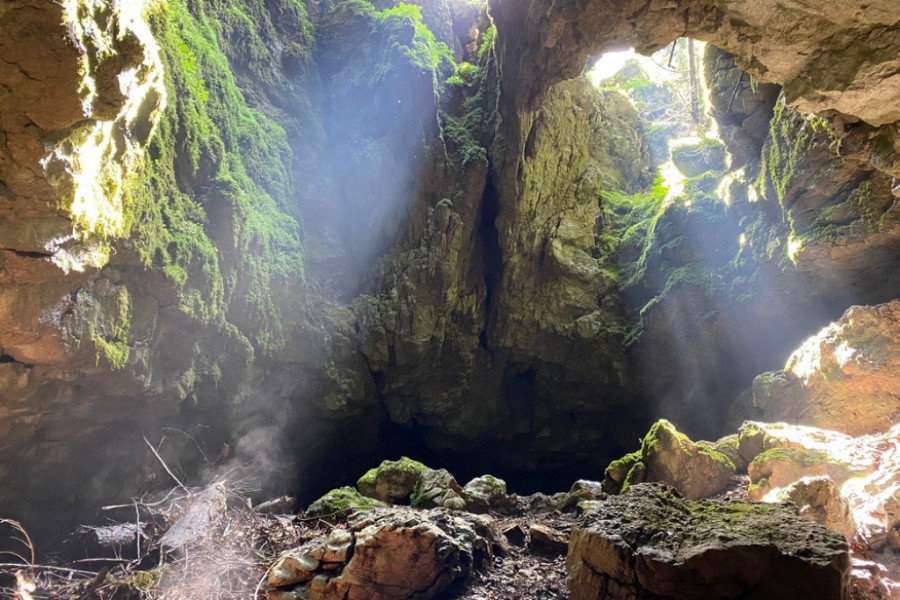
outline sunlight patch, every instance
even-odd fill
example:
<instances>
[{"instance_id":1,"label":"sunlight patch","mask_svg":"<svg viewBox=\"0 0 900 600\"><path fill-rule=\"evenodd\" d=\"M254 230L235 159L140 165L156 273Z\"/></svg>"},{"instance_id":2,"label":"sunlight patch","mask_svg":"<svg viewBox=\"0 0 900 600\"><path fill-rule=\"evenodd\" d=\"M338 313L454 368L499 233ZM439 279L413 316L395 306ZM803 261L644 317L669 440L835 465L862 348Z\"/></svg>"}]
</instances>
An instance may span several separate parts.
<instances>
[{"instance_id":1,"label":"sunlight patch","mask_svg":"<svg viewBox=\"0 0 900 600\"><path fill-rule=\"evenodd\" d=\"M124 98L113 120L92 120L55 146L41 162L48 180L55 188L60 198L60 208L70 214L74 228L73 239L46 240L47 250L53 250L53 261L66 272L102 267L109 259L109 239L126 235L123 205L126 189L138 174L144 159L144 146L152 136L166 102L163 67L157 43L145 19L151 6L147 0L63 0L64 24L72 41L81 54L79 71L81 78L80 92L85 118L94 117L98 94L93 70L104 61L115 57L119 42L127 37L136 38L140 43L142 52L136 57L140 62L125 67L118 75L119 90Z\"/></svg>"}]
</instances>

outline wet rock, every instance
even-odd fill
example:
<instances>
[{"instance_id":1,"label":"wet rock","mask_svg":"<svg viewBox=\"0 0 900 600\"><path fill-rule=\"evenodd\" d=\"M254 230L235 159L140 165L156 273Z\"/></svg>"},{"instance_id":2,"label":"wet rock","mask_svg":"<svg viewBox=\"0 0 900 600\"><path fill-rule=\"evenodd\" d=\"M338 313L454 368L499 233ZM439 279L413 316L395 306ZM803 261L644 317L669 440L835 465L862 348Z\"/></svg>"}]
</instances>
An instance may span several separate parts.
<instances>
[{"instance_id":1,"label":"wet rock","mask_svg":"<svg viewBox=\"0 0 900 600\"><path fill-rule=\"evenodd\" d=\"M738 501L688 501L659 484L634 485L627 493L612 497L581 517L573 530L567 558L567 566L572 600L654 598L679 600L740 597L750 600L784 600L809 597L838 600L849 599L850 561L846 543L840 535L795 514L792 508Z\"/></svg>"},{"instance_id":2,"label":"wet rock","mask_svg":"<svg viewBox=\"0 0 900 600\"><path fill-rule=\"evenodd\" d=\"M748 473L750 477L750 484L747 495L754 500L760 500L775 488L783 488L806 477L826 476L838 484L843 483L852 474L848 464L837 459L823 451L798 448L773 448L758 455L748 466Z\"/></svg>"},{"instance_id":3,"label":"wet rock","mask_svg":"<svg viewBox=\"0 0 900 600\"><path fill-rule=\"evenodd\" d=\"M735 471L734 466L725 455L702 444L694 443L666 420L660 420L652 427L643 441L641 451L642 462L646 467L646 482L663 482L674 487L687 498L694 500L710 496L723 489L728 483Z\"/></svg>"},{"instance_id":4,"label":"wet rock","mask_svg":"<svg viewBox=\"0 0 900 600\"><path fill-rule=\"evenodd\" d=\"M762 410L766 420L825 427L853 435L860 435L886 431L892 426L900 407L900 300L875 306L853 306L839 319L805 342L789 359L785 371L762 374L755 379L753 385L753 403Z\"/></svg>"},{"instance_id":5,"label":"wet rock","mask_svg":"<svg viewBox=\"0 0 900 600\"><path fill-rule=\"evenodd\" d=\"M560 510L568 498L568 494L564 493L559 493L548 496L540 492L538 492L527 498L529 512L536 514L548 513Z\"/></svg>"},{"instance_id":6,"label":"wet rock","mask_svg":"<svg viewBox=\"0 0 900 600\"><path fill-rule=\"evenodd\" d=\"M856 525L853 518L848 500L842 496L838 485L828 477L805 477L784 488L772 490L761 499L765 502L790 502L798 508L799 514L828 528L842 534L848 541L852 540L856 532Z\"/></svg>"}]
</instances>

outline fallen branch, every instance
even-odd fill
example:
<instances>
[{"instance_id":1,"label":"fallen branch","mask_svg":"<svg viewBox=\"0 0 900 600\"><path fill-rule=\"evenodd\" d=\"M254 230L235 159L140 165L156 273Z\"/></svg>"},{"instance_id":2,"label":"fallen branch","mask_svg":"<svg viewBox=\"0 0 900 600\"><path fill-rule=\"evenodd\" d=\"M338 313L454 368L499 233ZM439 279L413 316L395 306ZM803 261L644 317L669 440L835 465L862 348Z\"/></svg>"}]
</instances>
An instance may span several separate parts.
<instances>
[{"instance_id":1,"label":"fallen branch","mask_svg":"<svg viewBox=\"0 0 900 600\"><path fill-rule=\"evenodd\" d=\"M142 436L144 441L166 471L179 487L186 493L190 496L190 492L178 478L174 474L159 454L158 452L149 441L146 436Z\"/></svg>"}]
</instances>

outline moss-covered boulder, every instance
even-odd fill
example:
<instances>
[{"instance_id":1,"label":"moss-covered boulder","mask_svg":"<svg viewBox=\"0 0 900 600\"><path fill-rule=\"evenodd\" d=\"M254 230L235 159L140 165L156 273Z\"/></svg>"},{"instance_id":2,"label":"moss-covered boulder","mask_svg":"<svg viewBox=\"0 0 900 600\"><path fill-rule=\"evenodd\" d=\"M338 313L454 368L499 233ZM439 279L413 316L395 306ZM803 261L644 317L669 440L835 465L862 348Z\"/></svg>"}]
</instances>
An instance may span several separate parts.
<instances>
[{"instance_id":1,"label":"moss-covered boulder","mask_svg":"<svg viewBox=\"0 0 900 600\"><path fill-rule=\"evenodd\" d=\"M749 464L749 460L745 459L740 453L739 438L739 434L733 434L722 438L715 442L713 449L727 457L734 464L736 472L745 472Z\"/></svg>"},{"instance_id":2,"label":"moss-covered boulder","mask_svg":"<svg viewBox=\"0 0 900 600\"><path fill-rule=\"evenodd\" d=\"M463 489L446 469L426 469L420 473L418 481L410 497L410 505L417 508L429 508L442 507L461 510L467 506L463 497L464 493Z\"/></svg>"},{"instance_id":3,"label":"moss-covered boulder","mask_svg":"<svg viewBox=\"0 0 900 600\"><path fill-rule=\"evenodd\" d=\"M611 463L607 468L602 486L607 493L622 493L635 484L647 482L662 482L672 486L685 496L691 499L708 497L723 489L735 473L735 466L729 455L721 451L713 444L706 442L695 443L676 429L672 423L663 419L653 425L643 440L639 450Z\"/></svg>"},{"instance_id":4,"label":"moss-covered boulder","mask_svg":"<svg viewBox=\"0 0 900 600\"><path fill-rule=\"evenodd\" d=\"M422 475L429 468L422 463L406 457L402 457L395 461L385 460L378 467L371 469L357 481L357 487L362 495L380 500L384 502L395 503L401 501L408 501L419 482Z\"/></svg>"},{"instance_id":5,"label":"moss-covered boulder","mask_svg":"<svg viewBox=\"0 0 900 600\"><path fill-rule=\"evenodd\" d=\"M705 600L716 598L738 598L757 600L809 598L849 599L850 560L845 542L840 535L795 514L792 507L737 501L689 501L661 485L645 484L634 486L628 493L612 497L586 511L572 531L566 564L571 600L595 600L599 598L622 600L637 598L652 599Z\"/></svg>"},{"instance_id":6,"label":"moss-covered boulder","mask_svg":"<svg viewBox=\"0 0 900 600\"><path fill-rule=\"evenodd\" d=\"M328 492L310 505L305 512L310 516L333 515L337 520L342 520L355 511L388 506L384 502L362 495L354 488L346 486Z\"/></svg>"},{"instance_id":7,"label":"moss-covered boulder","mask_svg":"<svg viewBox=\"0 0 900 600\"><path fill-rule=\"evenodd\" d=\"M508 495L506 481L489 475L483 475L472 480L463 487L463 495L466 501L466 507L468 511L478 513L485 513L491 510L502 512L507 512L515 508L517 501L516 494Z\"/></svg>"},{"instance_id":8,"label":"moss-covered boulder","mask_svg":"<svg viewBox=\"0 0 900 600\"><path fill-rule=\"evenodd\" d=\"M625 482L630 480L629 475L640 465L639 471L643 471L642 455L640 449L610 463L605 470L602 485L604 490L608 493L619 493L626 490Z\"/></svg>"},{"instance_id":9,"label":"moss-covered boulder","mask_svg":"<svg viewBox=\"0 0 900 600\"><path fill-rule=\"evenodd\" d=\"M676 167L687 177L695 177L710 171L717 172L723 171L726 166L726 149L720 140L705 138L695 143L681 145L672 149L672 160Z\"/></svg>"},{"instance_id":10,"label":"moss-covered boulder","mask_svg":"<svg viewBox=\"0 0 900 600\"><path fill-rule=\"evenodd\" d=\"M695 443L677 430L673 424L665 420L659 420L650 430L644 439L641 448L642 462L646 465L647 481L667 483L675 488L687 498L694 500L710 496L723 489L735 472L735 468L731 460L723 454L703 444Z\"/></svg>"},{"instance_id":11,"label":"moss-covered boulder","mask_svg":"<svg viewBox=\"0 0 900 600\"><path fill-rule=\"evenodd\" d=\"M852 475L848 463L836 459L823 451L798 448L772 448L758 455L748 466L750 481L748 496L754 500L760 500L774 489L786 487L806 477L819 476L827 476L839 485Z\"/></svg>"}]
</instances>

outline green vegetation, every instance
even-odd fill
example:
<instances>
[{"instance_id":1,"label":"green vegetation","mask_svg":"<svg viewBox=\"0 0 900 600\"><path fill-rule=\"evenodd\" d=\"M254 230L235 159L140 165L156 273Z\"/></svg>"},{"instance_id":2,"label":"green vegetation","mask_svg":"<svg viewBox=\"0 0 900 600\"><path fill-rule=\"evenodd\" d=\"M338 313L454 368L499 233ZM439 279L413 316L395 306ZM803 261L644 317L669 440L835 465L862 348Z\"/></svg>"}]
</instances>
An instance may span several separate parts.
<instances>
[{"instance_id":1,"label":"green vegetation","mask_svg":"<svg viewBox=\"0 0 900 600\"><path fill-rule=\"evenodd\" d=\"M345 520L353 511L369 509L386 506L383 502L364 496L353 487L345 486L328 492L310 505L307 509L306 513L311 516L322 515L332 515L339 520Z\"/></svg>"},{"instance_id":2,"label":"green vegetation","mask_svg":"<svg viewBox=\"0 0 900 600\"><path fill-rule=\"evenodd\" d=\"M200 321L216 323L231 336L251 336L255 350L270 354L284 346L284 324L289 322L281 294L302 284L304 275L299 223L290 193L292 153L283 129L248 105L234 80L225 49L249 61L266 60L264 41L255 33L273 25L262 17L263 3L228 0L170 0L166 10L157 10L151 21L166 67L167 106L146 154L143 178L126 194L125 217L137 253L145 266L157 268L176 285L181 310ZM277 2L281 15L292 15L299 25L302 37L310 32L302 3L292 0ZM211 229L209 214L214 214L218 229ZM228 44L242 39L240 48L230 48ZM241 323L237 329L227 321Z\"/></svg>"},{"instance_id":3,"label":"green vegetation","mask_svg":"<svg viewBox=\"0 0 900 600\"><path fill-rule=\"evenodd\" d=\"M496 111L496 106L487 106L487 97L499 98L495 89L493 94L488 90L489 74L494 67L494 58L493 49L495 30L493 25L481 34L481 40L478 53L478 66L463 62L458 66L456 74L446 81L452 86L458 86L464 95L462 105L461 116L454 116L442 110L439 114L443 137L457 162L464 168L471 163L487 166L488 162L487 151L479 140L480 133L484 128L487 117Z\"/></svg>"},{"instance_id":4,"label":"green vegetation","mask_svg":"<svg viewBox=\"0 0 900 600\"><path fill-rule=\"evenodd\" d=\"M97 306L100 310L94 310L91 319L91 338L97 350L97 361L102 356L106 359L112 369L119 370L125 367L130 356L130 350L129 337L131 325L132 308L130 296L127 287L123 285L118 287L110 302L104 298ZM101 335L97 332L95 323L102 315L111 320L108 333Z\"/></svg>"}]
</instances>

